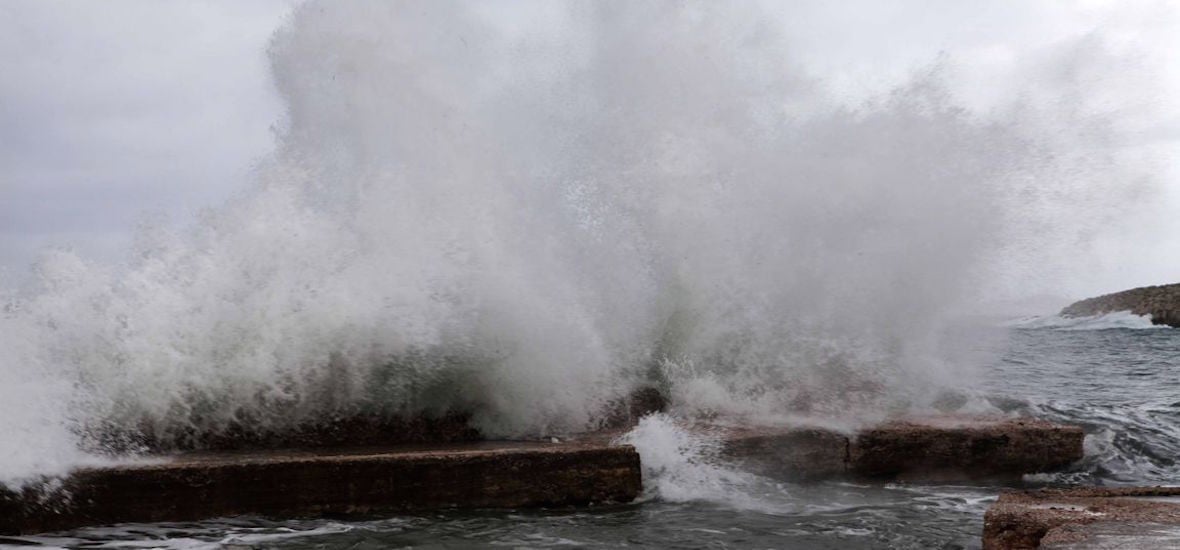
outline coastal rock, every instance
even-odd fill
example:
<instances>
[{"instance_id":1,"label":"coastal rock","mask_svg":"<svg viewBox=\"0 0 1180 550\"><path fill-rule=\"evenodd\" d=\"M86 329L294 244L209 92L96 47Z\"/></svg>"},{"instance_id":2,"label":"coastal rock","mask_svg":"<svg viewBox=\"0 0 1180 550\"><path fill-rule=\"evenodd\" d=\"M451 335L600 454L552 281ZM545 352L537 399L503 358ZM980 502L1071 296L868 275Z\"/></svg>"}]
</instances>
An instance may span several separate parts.
<instances>
[{"instance_id":1,"label":"coastal rock","mask_svg":"<svg viewBox=\"0 0 1180 550\"><path fill-rule=\"evenodd\" d=\"M1129 311L1136 315L1150 315L1154 324L1180 327L1180 283L1175 284L1142 287L1082 300L1069 305L1060 312L1062 317L1077 317L1099 315L1119 311Z\"/></svg>"},{"instance_id":2,"label":"coastal rock","mask_svg":"<svg viewBox=\"0 0 1180 550\"><path fill-rule=\"evenodd\" d=\"M896 420L852 434L819 428L753 428L731 429L723 435L726 454L744 469L779 479L806 480L845 477L865 479L923 481L1012 480L1027 474L1058 470L1083 457L1084 432L1079 428L1028 418L1015 419L941 416Z\"/></svg>"}]
</instances>

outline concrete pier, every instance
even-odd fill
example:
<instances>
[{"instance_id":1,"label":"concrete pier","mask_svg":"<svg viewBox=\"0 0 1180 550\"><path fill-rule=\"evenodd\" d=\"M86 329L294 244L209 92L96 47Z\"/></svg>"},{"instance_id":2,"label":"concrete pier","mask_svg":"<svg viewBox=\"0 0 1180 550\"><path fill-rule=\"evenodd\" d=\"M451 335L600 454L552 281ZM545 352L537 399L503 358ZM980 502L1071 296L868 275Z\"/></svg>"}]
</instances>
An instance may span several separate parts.
<instances>
[{"instance_id":1,"label":"concrete pier","mask_svg":"<svg viewBox=\"0 0 1180 550\"><path fill-rule=\"evenodd\" d=\"M1161 548L1180 548L1180 487L1095 488L1084 488L1010 492L1002 494L986 513L982 546L988 550L1042 548L1048 549Z\"/></svg>"},{"instance_id":2,"label":"concrete pier","mask_svg":"<svg viewBox=\"0 0 1180 550\"><path fill-rule=\"evenodd\" d=\"M28 489L22 495L0 490L0 534L16 535L63 530L82 526L130 522L186 521L237 515L288 517L381 513L448 508L465 508L569 506L608 502L629 502L637 497L641 489L640 458L633 447L577 443L526 443L439 444L428 448L358 449L343 451L283 451L244 453L190 454L163 463L80 470L65 480L62 493L47 496Z\"/></svg>"},{"instance_id":3,"label":"concrete pier","mask_svg":"<svg viewBox=\"0 0 1180 550\"><path fill-rule=\"evenodd\" d=\"M1026 474L1058 470L1083 457L1084 434L1080 428L1031 419L995 419L964 417L927 417L892 421L851 435L827 429L771 428L734 429L726 433L727 452L750 470L779 478L806 479L845 477L917 481L1016 480Z\"/></svg>"},{"instance_id":4,"label":"concrete pier","mask_svg":"<svg viewBox=\"0 0 1180 550\"><path fill-rule=\"evenodd\" d=\"M861 476L929 481L984 480L1018 480L1023 474L1056 471L1083 457L1084 434L1080 427L1058 425L1035 419L986 419L966 417L925 417L891 422L858 434L850 443L849 470Z\"/></svg>"},{"instance_id":5,"label":"concrete pier","mask_svg":"<svg viewBox=\"0 0 1180 550\"><path fill-rule=\"evenodd\" d=\"M237 515L284 517L389 513L446 508L489 508L554 507L633 501L642 490L640 458L634 447L612 443L622 430L581 435L561 442L458 442L344 449L190 452L151 463L79 470L62 482L61 490L47 495L31 489L19 494L0 490L0 534L19 535L122 522L186 521ZM745 469L781 479L806 480L841 477L946 481L1011 477L1061 468L1082 457L1082 430L1033 420L942 418L897 420L853 435L821 428L781 427L699 427L721 437L728 457Z\"/></svg>"}]
</instances>

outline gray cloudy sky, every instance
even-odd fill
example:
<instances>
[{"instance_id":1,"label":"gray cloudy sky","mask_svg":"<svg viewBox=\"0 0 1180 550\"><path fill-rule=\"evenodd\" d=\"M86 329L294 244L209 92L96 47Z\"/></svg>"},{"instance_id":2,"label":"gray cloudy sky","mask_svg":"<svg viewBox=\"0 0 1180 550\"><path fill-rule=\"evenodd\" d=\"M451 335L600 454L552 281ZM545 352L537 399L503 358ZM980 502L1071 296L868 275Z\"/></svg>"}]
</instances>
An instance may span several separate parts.
<instances>
[{"instance_id":1,"label":"gray cloudy sky","mask_svg":"<svg viewBox=\"0 0 1180 550\"><path fill-rule=\"evenodd\" d=\"M265 49L269 38L296 0L158 2L147 0L6 0L0 4L0 276L18 280L44 246L67 246L101 260L118 260L138 219L161 212L180 225L197 209L218 204L245 182L253 162L272 148L271 126L282 116L282 107L270 83ZM974 107L985 108L1013 89L999 83L1042 79L1038 63L1064 44L1099 33L1115 59L1097 77L1115 88L1124 73L1148 74L1155 88L1132 107L1132 149L1151 152L1159 161L1165 188L1163 216L1180 213L1180 99L1180 42L1180 3L1152 1L947 1L937 0L769 3L806 66L852 104L943 55L951 62L956 93ZM1099 239L1097 250L1109 261L1079 287L1095 289L1180 280L1180 221L1166 221ZM1133 88L1116 97L1135 97Z\"/></svg>"},{"instance_id":2,"label":"gray cloudy sky","mask_svg":"<svg viewBox=\"0 0 1180 550\"><path fill-rule=\"evenodd\" d=\"M196 208L219 202L240 185L253 161L271 147L270 127L283 111L270 82L265 50L269 37L291 5L287 0L199 2L18 0L0 3L0 203L0 269L23 272L42 246L68 246L102 259L116 258L127 244L132 227L148 212L163 213L180 222Z\"/></svg>"}]
</instances>

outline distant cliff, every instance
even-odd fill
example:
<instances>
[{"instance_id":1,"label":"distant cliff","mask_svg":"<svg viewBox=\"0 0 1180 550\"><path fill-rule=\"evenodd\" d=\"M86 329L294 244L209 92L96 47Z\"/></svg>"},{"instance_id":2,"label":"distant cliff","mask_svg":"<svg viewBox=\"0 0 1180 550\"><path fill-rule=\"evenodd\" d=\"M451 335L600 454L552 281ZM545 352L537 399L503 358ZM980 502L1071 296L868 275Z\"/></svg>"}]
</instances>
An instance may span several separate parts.
<instances>
[{"instance_id":1,"label":"distant cliff","mask_svg":"<svg viewBox=\"0 0 1180 550\"><path fill-rule=\"evenodd\" d=\"M1118 311L1130 311L1137 315L1151 315L1154 324L1163 324L1180 328L1180 284L1143 287L1087 299L1072 304L1060 311L1063 317L1091 316Z\"/></svg>"}]
</instances>

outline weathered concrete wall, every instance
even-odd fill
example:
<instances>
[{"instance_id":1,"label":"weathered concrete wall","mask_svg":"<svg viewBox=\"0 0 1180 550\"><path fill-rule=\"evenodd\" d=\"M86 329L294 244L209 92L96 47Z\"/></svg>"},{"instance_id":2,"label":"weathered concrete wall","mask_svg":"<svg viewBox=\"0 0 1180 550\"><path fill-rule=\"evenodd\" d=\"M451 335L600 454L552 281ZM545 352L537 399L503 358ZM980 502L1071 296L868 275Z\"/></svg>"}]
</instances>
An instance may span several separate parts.
<instances>
[{"instance_id":1,"label":"weathered concrete wall","mask_svg":"<svg viewBox=\"0 0 1180 550\"><path fill-rule=\"evenodd\" d=\"M1119 311L1130 311L1137 315L1151 315L1154 323L1180 327L1180 283L1176 284L1143 287L1087 299L1071 304L1062 310L1061 315L1068 317L1090 316Z\"/></svg>"},{"instance_id":2,"label":"weathered concrete wall","mask_svg":"<svg viewBox=\"0 0 1180 550\"><path fill-rule=\"evenodd\" d=\"M1078 427L1057 425L1035 419L1022 419L990 421L970 418L927 418L929 419L892 422L858 434L850 448L850 469L858 475L934 481L943 480L1019 478L1023 474L1058 470L1083 457L1084 432Z\"/></svg>"},{"instance_id":3,"label":"weathered concrete wall","mask_svg":"<svg viewBox=\"0 0 1180 550\"><path fill-rule=\"evenodd\" d=\"M1024 474L1052 471L1062 468L1083 457L1084 432L1078 427L1058 425L1033 419L990 419L955 417L938 417L894 421L851 435L823 429L775 428L755 428L731 430L726 434L727 453L744 467L761 474L780 478L802 480L845 476L862 478L949 481L1000 479L1018 479Z\"/></svg>"},{"instance_id":4,"label":"weathered concrete wall","mask_svg":"<svg viewBox=\"0 0 1180 550\"><path fill-rule=\"evenodd\" d=\"M1116 528L1102 532L1083 527L1095 524L1118 526L1129 524L1146 524L1180 526L1180 487L1095 488L1053 489L1004 493L986 512L983 536L983 547L988 550L1064 547L1085 548L1089 538L1097 534L1109 536L1120 531L1127 531L1123 540L1102 548L1176 547L1170 544L1163 546L1136 546L1134 535L1143 533Z\"/></svg>"},{"instance_id":5,"label":"weathered concrete wall","mask_svg":"<svg viewBox=\"0 0 1180 550\"><path fill-rule=\"evenodd\" d=\"M17 494L0 490L0 534L30 534L93 525L127 522L185 521L242 514L289 517L455 508L566 506L602 502L631 502L641 491L640 457L632 447L579 444L513 443L436 446L429 450L366 451L325 453L288 451L194 455L162 464L81 470L67 479L62 494L47 497L30 490Z\"/></svg>"}]
</instances>

